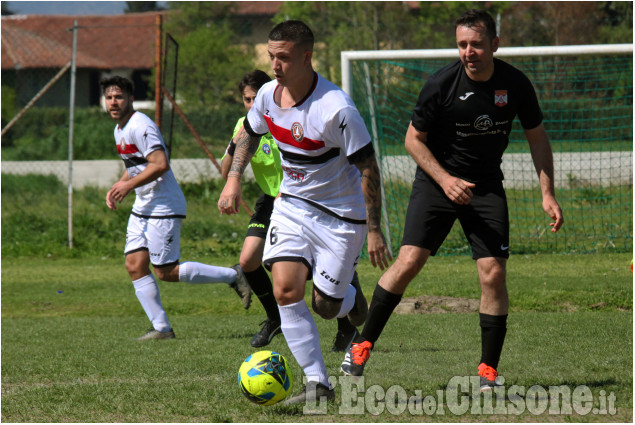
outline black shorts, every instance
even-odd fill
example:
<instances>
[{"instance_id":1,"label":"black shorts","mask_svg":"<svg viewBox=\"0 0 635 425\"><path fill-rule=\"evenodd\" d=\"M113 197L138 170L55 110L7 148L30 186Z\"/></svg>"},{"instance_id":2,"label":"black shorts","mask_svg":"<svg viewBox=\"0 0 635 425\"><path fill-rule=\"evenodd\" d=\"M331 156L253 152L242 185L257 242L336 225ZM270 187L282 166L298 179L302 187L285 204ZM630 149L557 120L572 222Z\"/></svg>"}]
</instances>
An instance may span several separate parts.
<instances>
[{"instance_id":1,"label":"black shorts","mask_svg":"<svg viewBox=\"0 0 635 425\"><path fill-rule=\"evenodd\" d=\"M474 195L468 205L459 205L452 202L445 194L439 185L430 179L423 180L415 179L412 190L405 221L402 245L410 245L429 249L434 256L449 233L457 218L472 249L473 259L492 257L509 258L509 222L507 201L502 182L495 182L477 183L475 188L471 189Z\"/></svg>"},{"instance_id":2,"label":"black shorts","mask_svg":"<svg viewBox=\"0 0 635 425\"><path fill-rule=\"evenodd\" d=\"M275 199L274 197L263 193L256 202L253 215L251 217L248 227L246 236L255 236L264 239L266 238Z\"/></svg>"}]
</instances>

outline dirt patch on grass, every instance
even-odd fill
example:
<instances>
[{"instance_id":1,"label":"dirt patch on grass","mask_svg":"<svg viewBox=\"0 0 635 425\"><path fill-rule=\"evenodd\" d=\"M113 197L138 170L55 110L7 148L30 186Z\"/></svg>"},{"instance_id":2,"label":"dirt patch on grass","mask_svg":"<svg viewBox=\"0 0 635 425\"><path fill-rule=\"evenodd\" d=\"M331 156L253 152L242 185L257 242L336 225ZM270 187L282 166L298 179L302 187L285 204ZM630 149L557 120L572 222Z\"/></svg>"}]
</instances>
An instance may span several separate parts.
<instances>
[{"instance_id":1,"label":"dirt patch on grass","mask_svg":"<svg viewBox=\"0 0 635 425\"><path fill-rule=\"evenodd\" d=\"M441 296L424 295L419 297L403 298L394 311L398 314L425 314L448 313L458 313L477 312L479 309L479 300Z\"/></svg>"}]
</instances>

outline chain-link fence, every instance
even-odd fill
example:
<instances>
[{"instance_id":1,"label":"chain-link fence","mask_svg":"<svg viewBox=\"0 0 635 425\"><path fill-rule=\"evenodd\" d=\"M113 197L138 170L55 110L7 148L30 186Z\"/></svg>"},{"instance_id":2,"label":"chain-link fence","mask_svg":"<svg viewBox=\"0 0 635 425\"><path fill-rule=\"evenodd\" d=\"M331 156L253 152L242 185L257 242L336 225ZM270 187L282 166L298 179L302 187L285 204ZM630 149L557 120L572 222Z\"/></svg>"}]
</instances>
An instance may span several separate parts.
<instances>
[{"instance_id":1,"label":"chain-link fence","mask_svg":"<svg viewBox=\"0 0 635 425\"><path fill-rule=\"evenodd\" d=\"M157 121L170 148L177 177L192 181L220 176L208 156L221 157L235 122L244 112L237 89L215 107L216 113L190 107L186 112L186 120L177 115L164 95L161 110L155 114L156 83L155 64L160 61L162 66L161 81L164 90L178 101L178 43L164 31L167 13L140 13L112 16L2 16L2 172L17 174L39 173L54 174L65 184L69 184L69 115L73 26L77 19L77 41L73 152L73 184L76 189L86 186L107 186L119 178L123 170L113 147L112 133L113 123L102 110L99 80L108 75L122 75L132 80L135 87L135 107ZM254 19L233 19L244 27ZM161 56L157 56L156 44L159 39L162 44ZM205 143L208 154L200 146L201 139ZM192 128L200 135L200 141L193 135ZM162 16L162 23L157 22L157 16ZM236 76L236 86L241 76Z\"/></svg>"},{"instance_id":2,"label":"chain-link fence","mask_svg":"<svg viewBox=\"0 0 635 425\"><path fill-rule=\"evenodd\" d=\"M226 78L232 82L225 90L223 97L214 98L212 107L198 107L180 99L187 73L180 69L179 52L190 46L179 37L179 43L161 29L160 15L165 29L168 12L81 17L63 16L2 16L2 134L1 145L2 173L23 174L34 173L55 175L65 185L70 185L69 176L72 169L72 186L77 189L87 186L108 187L122 175L124 168L113 146L113 122L102 109L99 82L105 76L117 74L130 78L135 86L135 107L159 122L165 139L170 146L172 167L179 181L202 181L219 176L214 160L220 161L236 120L245 114L236 85L242 76L236 73ZM270 71L262 61L266 56L266 29L271 27L270 16L257 18L251 17L231 17L230 27L239 28L235 42L241 43L252 57L252 67ZM77 23L76 85L72 168L69 164L69 114L73 28L75 19ZM632 122L627 137L620 139L620 151L632 149ZM162 64L161 89L157 91L155 82L157 62ZM155 100L157 93L163 93L162 111L155 113ZM579 192L592 189L576 181L571 181ZM632 228L624 230L622 240L632 241ZM632 84L627 94L632 110ZM162 48L157 56L157 43L160 39ZM362 112L367 106L363 101L358 106ZM624 198L632 199L632 188ZM632 216L632 207L625 212ZM632 167L629 176L632 187ZM409 116L406 110L400 117Z\"/></svg>"},{"instance_id":3,"label":"chain-link fence","mask_svg":"<svg viewBox=\"0 0 635 425\"><path fill-rule=\"evenodd\" d=\"M100 107L99 79L111 74L125 75L135 83L135 99L139 101L137 107L147 107L155 104L149 88L155 61L154 52L157 14L133 14L120 16L73 17L69 16L2 16L2 173L53 173L64 183L69 183L69 123L73 26L77 21L77 41L75 83L73 158L77 160L103 160L116 158L112 143L112 121L107 118ZM80 163L75 169L81 173L73 178L81 185L96 183L94 165L87 165L85 176Z\"/></svg>"}]
</instances>

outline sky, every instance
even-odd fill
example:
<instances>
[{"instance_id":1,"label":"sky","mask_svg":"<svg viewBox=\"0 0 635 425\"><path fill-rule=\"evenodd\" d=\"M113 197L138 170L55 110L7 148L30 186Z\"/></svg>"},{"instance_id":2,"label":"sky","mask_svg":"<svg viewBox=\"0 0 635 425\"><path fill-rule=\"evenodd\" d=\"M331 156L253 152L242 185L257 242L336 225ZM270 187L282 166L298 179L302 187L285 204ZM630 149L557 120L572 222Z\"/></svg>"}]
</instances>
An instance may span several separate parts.
<instances>
[{"instance_id":1,"label":"sky","mask_svg":"<svg viewBox=\"0 0 635 425\"><path fill-rule=\"evenodd\" d=\"M126 1L6 1L7 6L9 10L17 14L40 14L44 15L59 14L66 15L111 15L122 14L126 6ZM165 2L158 2L160 4Z\"/></svg>"}]
</instances>

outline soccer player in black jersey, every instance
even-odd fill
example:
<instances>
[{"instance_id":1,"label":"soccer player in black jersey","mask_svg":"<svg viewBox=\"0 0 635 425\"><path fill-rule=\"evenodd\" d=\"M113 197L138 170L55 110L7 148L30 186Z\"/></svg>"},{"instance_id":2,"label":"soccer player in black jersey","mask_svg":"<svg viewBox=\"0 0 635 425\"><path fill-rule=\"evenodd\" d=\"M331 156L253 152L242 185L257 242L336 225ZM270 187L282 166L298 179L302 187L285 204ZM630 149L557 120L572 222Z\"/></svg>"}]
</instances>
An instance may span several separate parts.
<instances>
[{"instance_id":1,"label":"soccer player in black jersey","mask_svg":"<svg viewBox=\"0 0 635 425\"><path fill-rule=\"evenodd\" d=\"M528 141L540 184L545 212L552 218L551 231L556 233L563 223L563 214L554 194L552 153L549 140L542 122L542 114L532 85L523 73L510 65L493 57L499 45L495 24L491 16L484 11L470 10L455 21L459 59L438 71L427 82L421 91L405 139L405 148L418 165L406 218L401 248L397 260L382 276L374 292L366 322L361 335L348 348L341 372L360 377L375 343L409 283L422 269L430 255L434 255L448 234L454 222L458 219L471 246L481 285L480 318L482 353L478 368L482 391L497 385L497 370L505 336L508 307L508 296L506 288L506 261L509 256L509 227L507 203L502 183L503 175L500 167L514 117L518 116Z\"/></svg>"}]
</instances>

